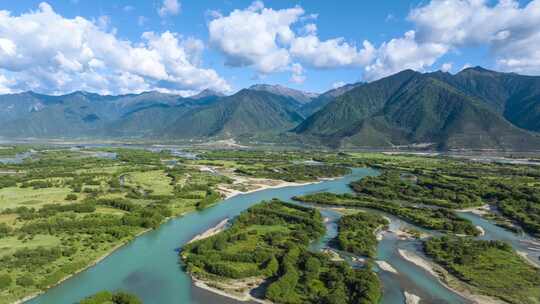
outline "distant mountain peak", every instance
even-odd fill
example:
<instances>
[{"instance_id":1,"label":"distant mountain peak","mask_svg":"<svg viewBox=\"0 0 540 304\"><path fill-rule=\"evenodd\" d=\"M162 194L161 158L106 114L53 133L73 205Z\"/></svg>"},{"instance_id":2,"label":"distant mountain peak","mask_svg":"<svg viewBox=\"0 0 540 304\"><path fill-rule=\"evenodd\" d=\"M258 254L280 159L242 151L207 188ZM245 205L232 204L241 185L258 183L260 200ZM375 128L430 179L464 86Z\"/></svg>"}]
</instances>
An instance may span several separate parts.
<instances>
[{"instance_id":1,"label":"distant mountain peak","mask_svg":"<svg viewBox=\"0 0 540 304\"><path fill-rule=\"evenodd\" d=\"M498 72L484 68L480 66L477 66L473 67L469 67L464 69L459 73L468 72L485 73L496 74L500 74L502 73Z\"/></svg>"},{"instance_id":2,"label":"distant mountain peak","mask_svg":"<svg viewBox=\"0 0 540 304\"><path fill-rule=\"evenodd\" d=\"M204 90L192 96L189 97L192 99L200 99L210 97L224 97L225 95L224 93L218 92L214 90L208 89L204 89Z\"/></svg>"},{"instance_id":3,"label":"distant mountain peak","mask_svg":"<svg viewBox=\"0 0 540 304\"><path fill-rule=\"evenodd\" d=\"M288 97L292 98L302 103L308 103L313 99L319 96L319 94L310 92L306 92L286 87L278 84L274 85L266 84L256 84L249 87L249 90L262 91L268 92L274 94Z\"/></svg>"}]
</instances>

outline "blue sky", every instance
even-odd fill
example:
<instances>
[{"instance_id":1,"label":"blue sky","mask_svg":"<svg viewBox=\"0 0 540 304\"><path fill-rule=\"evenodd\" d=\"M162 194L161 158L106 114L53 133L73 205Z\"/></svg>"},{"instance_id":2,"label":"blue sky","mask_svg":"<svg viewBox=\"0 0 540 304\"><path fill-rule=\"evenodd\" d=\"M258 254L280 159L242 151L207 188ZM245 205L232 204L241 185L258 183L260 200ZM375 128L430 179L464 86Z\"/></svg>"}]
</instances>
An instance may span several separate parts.
<instances>
[{"instance_id":1,"label":"blue sky","mask_svg":"<svg viewBox=\"0 0 540 304\"><path fill-rule=\"evenodd\" d=\"M307 91L323 92L339 84L374 80L406 68L422 71L444 70L454 73L469 65L536 75L540 73L540 54L531 46L540 40L540 4L536 1L472 1L461 0L401 1L293 1L169 0L137 1L93 0L49 0L44 7L43 1L0 1L0 10L4 12L4 26L0 25L0 66L0 93L13 92L29 89L55 94L78 89L114 94L155 89L190 94L206 88L232 92L255 83L279 84ZM69 35L56 35L66 21L74 26L76 42L69 42ZM41 24L41 29L32 29L16 36L18 30L32 23ZM242 28L264 29L267 33L248 35ZM111 38L112 43L107 50L98 41ZM166 54L161 52L167 44L171 51ZM175 52L185 53L183 57L174 56ZM112 59L106 54L115 54ZM232 17L236 9L237 18Z\"/></svg>"}]
</instances>

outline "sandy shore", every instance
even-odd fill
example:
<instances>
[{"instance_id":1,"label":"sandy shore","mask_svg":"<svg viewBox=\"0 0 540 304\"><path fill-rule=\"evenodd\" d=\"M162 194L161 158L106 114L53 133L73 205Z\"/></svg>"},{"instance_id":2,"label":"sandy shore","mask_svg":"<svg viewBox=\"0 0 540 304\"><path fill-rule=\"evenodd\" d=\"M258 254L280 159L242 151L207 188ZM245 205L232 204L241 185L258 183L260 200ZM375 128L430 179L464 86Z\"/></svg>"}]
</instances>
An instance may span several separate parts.
<instances>
[{"instance_id":1,"label":"sandy shore","mask_svg":"<svg viewBox=\"0 0 540 304\"><path fill-rule=\"evenodd\" d=\"M485 231L482 226L476 225L475 227L479 232L480 230L480 235L478 236L483 236L485 235Z\"/></svg>"},{"instance_id":2,"label":"sandy shore","mask_svg":"<svg viewBox=\"0 0 540 304\"><path fill-rule=\"evenodd\" d=\"M480 216L488 214L491 212L490 206L487 204L477 207L466 208L457 210L455 211L459 212L470 212Z\"/></svg>"},{"instance_id":3,"label":"sandy shore","mask_svg":"<svg viewBox=\"0 0 540 304\"><path fill-rule=\"evenodd\" d=\"M220 222L215 226L209 229L202 233L197 235L187 242L187 244L191 243L195 241L204 239L212 236L217 234L226 229L226 227L229 221L229 217Z\"/></svg>"},{"instance_id":4,"label":"sandy shore","mask_svg":"<svg viewBox=\"0 0 540 304\"><path fill-rule=\"evenodd\" d=\"M378 266L381 269L385 271L390 272L396 274L398 274L398 271L391 265L385 261L377 260L375 262Z\"/></svg>"},{"instance_id":5,"label":"sandy shore","mask_svg":"<svg viewBox=\"0 0 540 304\"><path fill-rule=\"evenodd\" d=\"M266 304L272 304L273 302L266 300L259 299L254 297L250 295L251 289L249 289L241 293L233 294L229 292L208 285L208 283L198 279L192 277L193 283L196 287L200 288L225 297L239 301L244 302L251 301ZM231 289L236 287L232 286L231 285Z\"/></svg>"},{"instance_id":6,"label":"sandy shore","mask_svg":"<svg viewBox=\"0 0 540 304\"><path fill-rule=\"evenodd\" d=\"M540 265L538 264L530 258L526 252L517 250L516 253L522 257L527 263L536 268L540 268Z\"/></svg>"},{"instance_id":7,"label":"sandy shore","mask_svg":"<svg viewBox=\"0 0 540 304\"><path fill-rule=\"evenodd\" d=\"M405 304L419 304L421 299L419 296L413 294L406 291L404 293L405 300Z\"/></svg>"},{"instance_id":8,"label":"sandy shore","mask_svg":"<svg viewBox=\"0 0 540 304\"><path fill-rule=\"evenodd\" d=\"M431 274L437 277L438 277L438 275L433 268L431 263L423 258L414 253L404 249L398 249L399 254L406 260L422 268L427 271Z\"/></svg>"},{"instance_id":9,"label":"sandy shore","mask_svg":"<svg viewBox=\"0 0 540 304\"><path fill-rule=\"evenodd\" d=\"M432 262L427 260L420 256L415 253L402 249L398 249L398 251L403 258L408 261L422 268L437 278L440 283L448 289L457 294L469 300L474 303L479 304L502 304L507 303L492 297L478 294L474 293L468 288L466 284L462 282L463 288L458 289L451 286L441 277L445 270L441 267L437 265Z\"/></svg>"},{"instance_id":10,"label":"sandy shore","mask_svg":"<svg viewBox=\"0 0 540 304\"><path fill-rule=\"evenodd\" d=\"M321 180L313 182L298 183L294 182L288 182L275 180L271 180L249 179L254 182L249 186L253 186L257 188L246 191L241 191L233 189L224 186L220 186L216 189L225 196L225 199L228 199L238 195L247 194L268 189L273 189L294 186L303 186L318 183L325 180Z\"/></svg>"}]
</instances>

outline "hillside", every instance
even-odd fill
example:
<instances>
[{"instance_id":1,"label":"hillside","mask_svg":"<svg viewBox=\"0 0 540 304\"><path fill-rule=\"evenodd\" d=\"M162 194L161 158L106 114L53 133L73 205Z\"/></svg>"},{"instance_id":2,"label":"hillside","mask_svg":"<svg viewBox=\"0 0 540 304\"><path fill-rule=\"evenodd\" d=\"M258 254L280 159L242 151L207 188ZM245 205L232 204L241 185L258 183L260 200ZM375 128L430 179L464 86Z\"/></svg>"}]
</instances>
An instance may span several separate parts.
<instances>
[{"instance_id":1,"label":"hillside","mask_svg":"<svg viewBox=\"0 0 540 304\"><path fill-rule=\"evenodd\" d=\"M536 135L521 129L507 121L503 115L506 111L497 110L497 105L502 103L489 97L482 98L451 85L453 77L449 74L423 74L408 70L383 79L357 87L338 97L321 110L307 119L293 131L297 134L314 138L335 147L385 147L416 144L423 144L442 149L467 148L496 148L526 150L540 148L540 138ZM499 98L507 103L506 99Z\"/></svg>"},{"instance_id":2,"label":"hillside","mask_svg":"<svg viewBox=\"0 0 540 304\"><path fill-rule=\"evenodd\" d=\"M224 98L218 102L205 107L195 108L178 117L171 125L164 130L164 135L173 138L186 138L219 136L230 137L248 133L271 132L277 133L292 128L302 121L303 117L295 111L299 105L296 100L266 92L244 89L236 94Z\"/></svg>"},{"instance_id":3,"label":"hillside","mask_svg":"<svg viewBox=\"0 0 540 304\"><path fill-rule=\"evenodd\" d=\"M267 142L271 143L349 148L382 148L411 145L439 149L458 149L462 148L524 150L540 150L540 77L497 72L476 67L466 69L454 75L442 72L423 73L407 70L373 82L349 84L320 94L313 94L276 85L258 84L228 96L209 90L190 97L155 92L110 96L78 91L67 95L51 96L28 92L16 94L0 95L0 136L10 138L86 138L176 140L219 138L235 138L249 142Z\"/></svg>"}]
</instances>

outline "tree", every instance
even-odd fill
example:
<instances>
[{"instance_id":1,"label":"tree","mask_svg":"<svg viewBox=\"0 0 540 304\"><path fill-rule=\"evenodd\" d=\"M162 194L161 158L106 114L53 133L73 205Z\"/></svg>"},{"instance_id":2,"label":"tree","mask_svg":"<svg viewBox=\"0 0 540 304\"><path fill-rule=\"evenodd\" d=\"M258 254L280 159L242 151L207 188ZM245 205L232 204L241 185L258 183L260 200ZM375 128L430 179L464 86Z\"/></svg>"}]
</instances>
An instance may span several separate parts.
<instances>
[{"instance_id":1,"label":"tree","mask_svg":"<svg viewBox=\"0 0 540 304\"><path fill-rule=\"evenodd\" d=\"M33 279L33 278L28 275L24 275L20 277L16 280L17 285L24 287L29 287L34 285L35 283Z\"/></svg>"},{"instance_id":2,"label":"tree","mask_svg":"<svg viewBox=\"0 0 540 304\"><path fill-rule=\"evenodd\" d=\"M6 289L7 288L11 285L12 281L12 279L9 275L5 274L1 275L0 276L0 290Z\"/></svg>"},{"instance_id":3,"label":"tree","mask_svg":"<svg viewBox=\"0 0 540 304\"><path fill-rule=\"evenodd\" d=\"M77 200L78 196L72 193L70 194L68 194L65 199L65 200L69 201L73 201Z\"/></svg>"}]
</instances>

